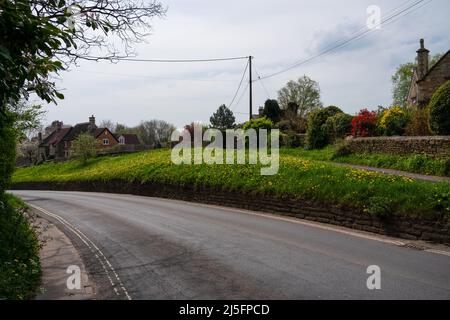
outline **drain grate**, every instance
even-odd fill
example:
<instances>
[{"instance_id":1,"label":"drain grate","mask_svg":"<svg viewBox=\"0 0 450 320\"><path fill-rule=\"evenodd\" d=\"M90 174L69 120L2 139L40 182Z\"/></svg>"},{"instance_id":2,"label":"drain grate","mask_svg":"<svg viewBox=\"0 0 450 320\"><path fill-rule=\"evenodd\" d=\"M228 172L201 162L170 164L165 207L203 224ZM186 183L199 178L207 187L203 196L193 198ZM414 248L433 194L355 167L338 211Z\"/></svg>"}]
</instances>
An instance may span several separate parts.
<instances>
[{"instance_id":1,"label":"drain grate","mask_svg":"<svg viewBox=\"0 0 450 320\"><path fill-rule=\"evenodd\" d=\"M400 247L403 247L408 248L416 250L423 251L429 249L428 247L418 244L414 243L413 243L406 243Z\"/></svg>"}]
</instances>

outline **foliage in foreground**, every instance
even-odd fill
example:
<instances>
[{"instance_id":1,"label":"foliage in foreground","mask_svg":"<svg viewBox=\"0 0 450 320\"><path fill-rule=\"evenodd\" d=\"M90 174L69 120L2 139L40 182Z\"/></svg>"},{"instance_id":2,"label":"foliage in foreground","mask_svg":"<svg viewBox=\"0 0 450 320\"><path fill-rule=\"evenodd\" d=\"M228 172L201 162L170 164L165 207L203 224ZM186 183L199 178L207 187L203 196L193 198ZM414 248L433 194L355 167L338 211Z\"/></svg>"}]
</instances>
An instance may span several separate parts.
<instances>
[{"instance_id":1,"label":"foliage in foreground","mask_svg":"<svg viewBox=\"0 0 450 320\"><path fill-rule=\"evenodd\" d=\"M450 79L440 87L433 95L430 101L429 107L429 126L432 132L438 135L446 135L450 134Z\"/></svg>"},{"instance_id":2,"label":"foliage in foreground","mask_svg":"<svg viewBox=\"0 0 450 320\"><path fill-rule=\"evenodd\" d=\"M280 169L278 174L273 176L260 176L260 165L175 165L170 161L170 150L154 150L154 151L131 154L118 157L106 157L89 160L87 165L82 166L79 162L73 161L57 164L49 164L17 170L13 178L13 183L40 181L56 182L73 181L101 181L122 180L142 183L151 182L196 188L205 186L224 191L236 191L253 194L285 196L316 201L330 205L340 205L354 207L372 214L434 215L447 213L446 208L438 207L438 200L442 202L450 188L449 183L433 183L417 181L403 177L341 167L319 161L309 160L304 157L284 151L280 158Z\"/></svg>"},{"instance_id":3,"label":"foliage in foreground","mask_svg":"<svg viewBox=\"0 0 450 320\"><path fill-rule=\"evenodd\" d=\"M39 258L39 242L23 213L26 208L25 204L20 200L10 195L6 195L0 196L0 299L27 299L33 297L36 289L40 282L41 270Z\"/></svg>"}]
</instances>

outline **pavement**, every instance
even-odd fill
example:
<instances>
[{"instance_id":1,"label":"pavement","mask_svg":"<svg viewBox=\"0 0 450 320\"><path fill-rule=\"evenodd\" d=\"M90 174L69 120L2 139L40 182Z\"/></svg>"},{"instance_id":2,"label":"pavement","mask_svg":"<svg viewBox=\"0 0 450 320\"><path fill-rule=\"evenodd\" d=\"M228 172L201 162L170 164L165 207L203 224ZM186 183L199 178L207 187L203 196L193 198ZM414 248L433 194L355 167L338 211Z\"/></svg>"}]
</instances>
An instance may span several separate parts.
<instances>
[{"instance_id":1,"label":"pavement","mask_svg":"<svg viewBox=\"0 0 450 320\"><path fill-rule=\"evenodd\" d=\"M450 183L450 177L437 176L414 173L399 170L391 169L379 168L361 165L342 163L332 162L328 162L331 164L342 167L347 167L361 170L365 170L375 172L386 174L398 175L406 177L417 180L432 182L446 182Z\"/></svg>"},{"instance_id":2,"label":"pavement","mask_svg":"<svg viewBox=\"0 0 450 320\"><path fill-rule=\"evenodd\" d=\"M95 299L95 286L90 280L86 269L77 249L73 245L70 239L52 223L41 217L37 216L31 219L33 226L37 232L41 247L40 254L41 267L43 272L40 286L35 299L38 300L86 300ZM71 266L76 266L80 268L80 288L69 289L67 285L67 281L71 274L67 274L67 269Z\"/></svg>"},{"instance_id":3,"label":"pavement","mask_svg":"<svg viewBox=\"0 0 450 320\"><path fill-rule=\"evenodd\" d=\"M401 240L284 217L242 210L170 200L127 195L74 192L36 191L12 191L38 211L40 215L55 224L66 234L80 254L90 278L96 286L96 299L450 299L450 255L447 247L435 247L428 244L406 243ZM380 269L380 289L369 290L367 283L374 283L369 270Z\"/></svg>"}]
</instances>

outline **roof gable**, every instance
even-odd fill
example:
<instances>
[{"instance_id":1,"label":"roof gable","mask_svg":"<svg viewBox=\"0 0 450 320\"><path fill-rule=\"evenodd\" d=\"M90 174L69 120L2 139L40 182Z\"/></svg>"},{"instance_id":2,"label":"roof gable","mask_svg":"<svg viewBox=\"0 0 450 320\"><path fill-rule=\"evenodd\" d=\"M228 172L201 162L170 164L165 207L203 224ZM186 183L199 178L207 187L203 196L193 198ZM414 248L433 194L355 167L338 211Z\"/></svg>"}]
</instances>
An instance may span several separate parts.
<instances>
[{"instance_id":1,"label":"roof gable","mask_svg":"<svg viewBox=\"0 0 450 320\"><path fill-rule=\"evenodd\" d=\"M417 82L420 82L424 80L431 74L432 74L435 69L438 66L442 63L443 63L446 58L450 55L450 50L449 50L431 67L422 79L421 79Z\"/></svg>"},{"instance_id":2,"label":"roof gable","mask_svg":"<svg viewBox=\"0 0 450 320\"><path fill-rule=\"evenodd\" d=\"M105 127L106 128L99 128L95 130L93 134L95 138L98 138L103 132L107 131L116 141L116 142L120 142L118 141L118 137L116 137L109 129Z\"/></svg>"}]
</instances>

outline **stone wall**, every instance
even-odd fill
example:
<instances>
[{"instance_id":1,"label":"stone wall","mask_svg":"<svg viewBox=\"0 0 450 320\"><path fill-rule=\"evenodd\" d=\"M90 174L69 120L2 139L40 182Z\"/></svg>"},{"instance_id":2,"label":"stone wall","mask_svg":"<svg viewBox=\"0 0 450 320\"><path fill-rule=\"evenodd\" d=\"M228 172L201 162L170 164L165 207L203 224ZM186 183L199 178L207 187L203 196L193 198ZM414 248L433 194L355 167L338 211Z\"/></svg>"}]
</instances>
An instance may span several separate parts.
<instances>
[{"instance_id":1,"label":"stone wall","mask_svg":"<svg viewBox=\"0 0 450 320\"><path fill-rule=\"evenodd\" d=\"M355 153L381 153L397 155L418 154L426 154L433 157L446 157L450 156L450 136L422 136L416 137L380 137L358 138L348 140L350 150Z\"/></svg>"},{"instance_id":2,"label":"stone wall","mask_svg":"<svg viewBox=\"0 0 450 320\"><path fill-rule=\"evenodd\" d=\"M450 244L450 222L448 218L439 216L432 217L417 217L392 215L386 218L369 215L355 208L336 206L328 206L323 203L290 198L220 190L211 188L194 188L163 184L130 182L117 180L108 182L100 181L72 182L59 183L53 182L22 183L13 185L11 189L22 190L44 190L106 192L130 194L174 199L247 209L285 215L308 220L351 228L360 230L412 240L422 240Z\"/></svg>"}]
</instances>

